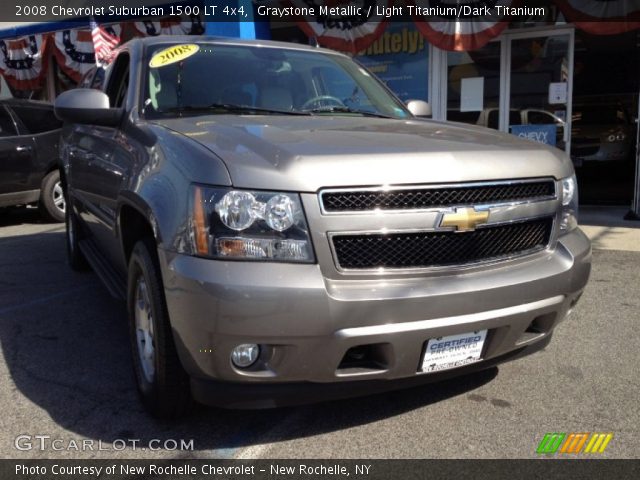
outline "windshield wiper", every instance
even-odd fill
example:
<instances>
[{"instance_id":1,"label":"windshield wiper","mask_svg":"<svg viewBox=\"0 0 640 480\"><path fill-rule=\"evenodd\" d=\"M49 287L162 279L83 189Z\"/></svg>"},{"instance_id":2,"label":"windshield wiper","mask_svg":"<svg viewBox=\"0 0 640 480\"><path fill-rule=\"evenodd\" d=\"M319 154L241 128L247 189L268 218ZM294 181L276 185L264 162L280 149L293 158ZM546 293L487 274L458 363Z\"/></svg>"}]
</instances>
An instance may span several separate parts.
<instances>
[{"instance_id":1,"label":"windshield wiper","mask_svg":"<svg viewBox=\"0 0 640 480\"><path fill-rule=\"evenodd\" d=\"M218 110L224 113L272 114L281 115L298 115L307 116L322 113L345 113L356 114L364 116L390 119L395 118L391 116L373 112L355 109L345 106L330 106L301 111L270 109L252 106L221 103L215 103L206 106L186 105L159 110L158 113L182 113L209 112Z\"/></svg>"},{"instance_id":2,"label":"windshield wiper","mask_svg":"<svg viewBox=\"0 0 640 480\"><path fill-rule=\"evenodd\" d=\"M187 105L160 110L160 113L175 113L186 112L190 113L195 112L206 112L218 110L227 113L238 113L271 114L294 115L303 115L307 116L311 113L285 110L269 109L245 105L239 105L223 103L215 103L207 106L201 106Z\"/></svg>"},{"instance_id":3,"label":"windshield wiper","mask_svg":"<svg viewBox=\"0 0 640 480\"><path fill-rule=\"evenodd\" d=\"M331 106L317 108L305 111L313 114L324 113L346 113L357 114L370 117L384 118L391 119L396 118L391 116L379 113L362 110L354 109L350 107L344 106L339 106L335 105Z\"/></svg>"}]
</instances>

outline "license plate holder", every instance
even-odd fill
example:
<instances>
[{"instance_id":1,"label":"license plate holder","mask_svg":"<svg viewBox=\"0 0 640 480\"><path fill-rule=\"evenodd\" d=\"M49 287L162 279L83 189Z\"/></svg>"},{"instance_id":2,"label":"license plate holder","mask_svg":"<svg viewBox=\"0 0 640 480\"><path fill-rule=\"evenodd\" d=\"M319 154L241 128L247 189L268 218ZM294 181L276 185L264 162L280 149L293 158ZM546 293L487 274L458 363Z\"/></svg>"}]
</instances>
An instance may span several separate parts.
<instances>
[{"instance_id":1,"label":"license plate holder","mask_svg":"<svg viewBox=\"0 0 640 480\"><path fill-rule=\"evenodd\" d=\"M419 371L423 373L431 373L460 367L481 361L484 346L488 330L484 329L465 333L433 338L428 340L424 347L420 369Z\"/></svg>"}]
</instances>

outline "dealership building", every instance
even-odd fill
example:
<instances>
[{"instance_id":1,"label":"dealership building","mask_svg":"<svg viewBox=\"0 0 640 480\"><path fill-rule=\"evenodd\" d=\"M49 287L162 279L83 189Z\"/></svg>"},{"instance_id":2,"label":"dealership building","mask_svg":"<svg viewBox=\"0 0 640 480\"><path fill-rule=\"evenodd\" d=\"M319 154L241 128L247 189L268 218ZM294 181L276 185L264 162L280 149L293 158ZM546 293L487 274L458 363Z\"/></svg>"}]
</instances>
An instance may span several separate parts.
<instances>
[{"instance_id":1,"label":"dealership building","mask_svg":"<svg viewBox=\"0 0 640 480\"><path fill-rule=\"evenodd\" d=\"M562 149L572 156L578 177L582 203L631 206L630 216L640 214L640 181L638 177L638 112L640 85L640 0L547 0L476 2L401 0L353 1L354 5L375 4L376 8L365 17L353 12L347 16L330 18L321 14L296 17L258 14L258 8L283 3L275 1L228 0L221 2L204 0L201 5L244 7L248 21L211 21L207 15L138 18L100 24L122 42L137 36L165 34L203 34L277 40L324 46L351 54L382 79L402 100L423 99L431 104L433 118L485 126ZM95 64L90 27L76 19L45 23L0 23L0 97L17 97L50 100L62 91L74 87ZM462 4L508 7L525 4L530 8L517 15L471 15L461 19L410 15L407 7ZM302 6L346 3L315 0L290 0L287 5ZM168 4L164 1L139 2L150 6Z\"/></svg>"}]
</instances>

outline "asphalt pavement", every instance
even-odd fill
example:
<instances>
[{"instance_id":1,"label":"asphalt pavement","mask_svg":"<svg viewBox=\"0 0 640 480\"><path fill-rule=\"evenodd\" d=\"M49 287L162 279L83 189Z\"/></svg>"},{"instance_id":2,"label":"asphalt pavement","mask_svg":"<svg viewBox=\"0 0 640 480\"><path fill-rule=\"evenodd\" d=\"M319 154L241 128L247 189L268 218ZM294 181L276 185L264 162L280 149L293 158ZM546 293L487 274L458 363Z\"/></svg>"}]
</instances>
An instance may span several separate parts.
<instances>
[{"instance_id":1,"label":"asphalt pavement","mask_svg":"<svg viewBox=\"0 0 640 480\"><path fill-rule=\"evenodd\" d=\"M601 458L640 458L640 377L639 373L640 317L640 252L615 249L595 249L592 277L581 302L567 320L559 326L549 347L537 354L476 374L422 387L375 396L293 408L256 411L234 411L197 407L187 418L172 422L158 422L147 415L138 401L133 381L123 305L111 298L94 273L73 273L66 265L63 226L42 223L34 209L0 211L0 449L0 458L401 458L535 458L537 446L546 432L611 432L614 436Z\"/></svg>"}]
</instances>

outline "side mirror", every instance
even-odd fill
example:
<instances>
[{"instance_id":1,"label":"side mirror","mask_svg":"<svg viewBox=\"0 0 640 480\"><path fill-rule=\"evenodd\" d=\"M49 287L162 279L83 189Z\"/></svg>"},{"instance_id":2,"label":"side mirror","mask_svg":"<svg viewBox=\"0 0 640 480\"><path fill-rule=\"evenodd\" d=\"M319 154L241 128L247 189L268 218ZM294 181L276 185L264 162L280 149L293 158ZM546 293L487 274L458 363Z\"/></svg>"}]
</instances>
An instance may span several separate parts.
<instances>
[{"instance_id":1,"label":"side mirror","mask_svg":"<svg viewBox=\"0 0 640 480\"><path fill-rule=\"evenodd\" d=\"M109 108L109 97L104 93L98 90L83 88L79 88L64 92L57 97L54 103L54 111L56 116L64 122L105 126L115 126L119 125L124 114L124 109L120 108Z\"/></svg>"},{"instance_id":2,"label":"side mirror","mask_svg":"<svg viewBox=\"0 0 640 480\"><path fill-rule=\"evenodd\" d=\"M419 117L428 117L432 116L432 111L431 106L429 103L422 100L409 100L406 104L408 109L414 116Z\"/></svg>"}]
</instances>

